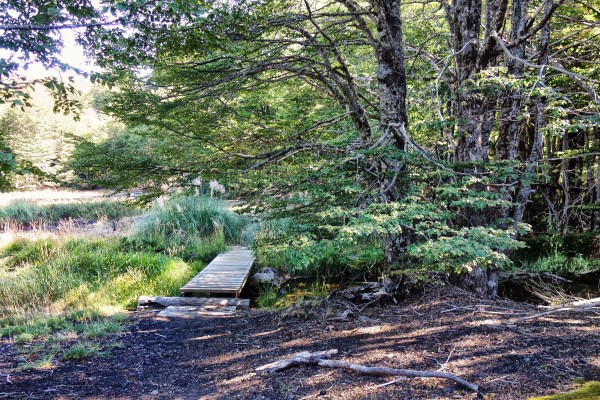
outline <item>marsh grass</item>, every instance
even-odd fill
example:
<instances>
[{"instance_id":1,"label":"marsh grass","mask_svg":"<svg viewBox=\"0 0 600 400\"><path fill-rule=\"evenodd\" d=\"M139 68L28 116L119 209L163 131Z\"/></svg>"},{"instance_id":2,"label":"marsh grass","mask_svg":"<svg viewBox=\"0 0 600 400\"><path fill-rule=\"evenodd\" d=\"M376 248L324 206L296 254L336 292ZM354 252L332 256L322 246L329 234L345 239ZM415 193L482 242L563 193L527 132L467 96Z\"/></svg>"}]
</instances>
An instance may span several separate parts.
<instances>
[{"instance_id":1,"label":"marsh grass","mask_svg":"<svg viewBox=\"0 0 600 400\"><path fill-rule=\"evenodd\" d=\"M20 241L0 251L0 258L4 258L4 266L0 268L0 318L30 314L44 313L59 314L65 312L78 313L82 305L91 304L98 309L113 307L127 308L135 305L136 298L143 294L170 295L177 294L180 287L204 266L200 261L188 261L149 251L123 251L121 240L115 239L106 239L84 240L66 240ZM84 315L80 318L94 320L94 315Z\"/></svg>"},{"instance_id":2,"label":"marsh grass","mask_svg":"<svg viewBox=\"0 0 600 400\"><path fill-rule=\"evenodd\" d=\"M21 368L37 367L37 360L45 359L44 364L49 365L59 360L76 360L100 354L108 344L103 339L120 331L126 322L121 312L135 306L139 295L178 295L180 287L201 270L208 261L227 248L227 244L238 241L244 224L242 218L224 208L218 201L204 198L178 198L166 204L164 208L157 207L137 226L129 237L60 237L35 240L17 239L0 250L0 339L10 341L27 353ZM49 206L39 207L21 202L8 205L0 216L9 216L20 224L31 224L40 209L48 211L44 217L48 223L64 216L88 218L110 218L123 216L129 209L106 210L102 203L92 203L86 214L75 214L81 205L63 204L59 207L72 207L70 213Z\"/></svg>"},{"instance_id":3,"label":"marsh grass","mask_svg":"<svg viewBox=\"0 0 600 400\"><path fill-rule=\"evenodd\" d=\"M4 230L17 230L32 229L41 230L46 229L50 226L55 226L62 222L75 220L98 221L103 219L110 220L114 220L133 215L139 214L140 210L122 201L109 200L90 202L63 203L43 205L39 205L31 201L21 200L14 200L7 205L0 208L0 227Z\"/></svg>"}]
</instances>

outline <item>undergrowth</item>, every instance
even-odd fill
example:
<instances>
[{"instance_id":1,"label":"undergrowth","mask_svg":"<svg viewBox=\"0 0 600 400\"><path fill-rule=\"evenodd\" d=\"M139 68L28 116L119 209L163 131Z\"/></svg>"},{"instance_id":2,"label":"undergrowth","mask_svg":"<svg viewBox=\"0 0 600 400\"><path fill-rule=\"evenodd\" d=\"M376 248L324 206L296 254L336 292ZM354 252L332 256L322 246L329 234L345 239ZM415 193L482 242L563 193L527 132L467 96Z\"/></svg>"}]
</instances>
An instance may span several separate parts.
<instances>
[{"instance_id":1,"label":"undergrowth","mask_svg":"<svg viewBox=\"0 0 600 400\"><path fill-rule=\"evenodd\" d=\"M256 299L255 303L258 308L275 309L279 309L286 308L295 303L300 303L306 300L313 299L322 299L327 297L332 291L332 286L324 283L315 282L309 285L303 284L299 284L293 287L287 287L283 289L266 285L260 288L259 294Z\"/></svg>"},{"instance_id":2,"label":"undergrowth","mask_svg":"<svg viewBox=\"0 0 600 400\"><path fill-rule=\"evenodd\" d=\"M304 232L303 227L289 219L264 220L255 231L252 247L256 255L258 265L284 271L292 275L323 278L327 281L334 281L340 277L362 274L369 276L377 276L383 261L383 248L380 242L364 240L356 240L352 242L319 238L309 232Z\"/></svg>"},{"instance_id":3,"label":"undergrowth","mask_svg":"<svg viewBox=\"0 0 600 400\"><path fill-rule=\"evenodd\" d=\"M523 264L523 268L528 271L539 272L547 272L563 276L566 275L577 275L600 269L600 259L587 257L580 255L571 257L561 252L555 252L555 253Z\"/></svg>"}]
</instances>

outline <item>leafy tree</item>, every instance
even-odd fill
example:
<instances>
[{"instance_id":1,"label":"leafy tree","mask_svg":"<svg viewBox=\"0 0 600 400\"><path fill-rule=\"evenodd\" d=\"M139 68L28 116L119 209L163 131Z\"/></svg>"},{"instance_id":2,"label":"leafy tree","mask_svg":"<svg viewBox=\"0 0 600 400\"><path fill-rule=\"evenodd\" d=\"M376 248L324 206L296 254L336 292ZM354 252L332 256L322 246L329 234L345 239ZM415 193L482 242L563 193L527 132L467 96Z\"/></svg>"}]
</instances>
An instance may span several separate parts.
<instances>
[{"instance_id":1,"label":"leafy tree","mask_svg":"<svg viewBox=\"0 0 600 400\"><path fill-rule=\"evenodd\" d=\"M79 121L75 121L71 116L54 113L53 108L53 99L50 91L41 86L37 86L36 91L32 93L30 106L24 111L15 108L5 107L0 114L0 133L12 156L10 160L15 164L7 167L7 190L13 185L17 190L36 186L41 183L58 184L57 180L68 184L72 179L72 174L66 167L67 162L70 158L76 143L81 140L98 141L105 139L112 129L120 130L118 126L114 126L114 120L93 109L91 104L96 100L93 96L88 99L89 95L79 95L74 99L82 105ZM80 85L79 90L86 90L84 85ZM24 174L24 178L19 177Z\"/></svg>"},{"instance_id":2,"label":"leafy tree","mask_svg":"<svg viewBox=\"0 0 600 400\"><path fill-rule=\"evenodd\" d=\"M560 31L559 40L550 40L552 26L562 26L568 20L586 39L595 40L587 25L597 26L597 14L589 20L567 9L565 0L544 0L539 4L523 0L456 0L403 5L391 0L363 2L341 0L330 3L264 1L259 3L150 3L128 21L130 30L123 36L115 29L99 30L94 45L100 55L100 64L114 71L123 91L112 100L111 111L129 124L150 127L144 134L155 139L162 166L153 168L183 185L199 174L226 180L230 187L267 198L272 215L290 214L309 221L302 235L316 242L364 238L382 243L386 268L399 268L408 263L424 262L445 270L470 271L468 283L484 296L495 297L497 271L508 264L507 257L523 230L521 223L533 190L552 166L543 160L551 124L560 125L556 107L564 105L566 96L588 110L597 110L593 53L584 51L587 68L580 70L570 62L575 46L567 46L576 34ZM559 60L550 56L557 46L564 46ZM151 69L148 79L141 78L140 69ZM575 3L578 11L595 6ZM567 178L557 180L567 190Z\"/></svg>"}]
</instances>

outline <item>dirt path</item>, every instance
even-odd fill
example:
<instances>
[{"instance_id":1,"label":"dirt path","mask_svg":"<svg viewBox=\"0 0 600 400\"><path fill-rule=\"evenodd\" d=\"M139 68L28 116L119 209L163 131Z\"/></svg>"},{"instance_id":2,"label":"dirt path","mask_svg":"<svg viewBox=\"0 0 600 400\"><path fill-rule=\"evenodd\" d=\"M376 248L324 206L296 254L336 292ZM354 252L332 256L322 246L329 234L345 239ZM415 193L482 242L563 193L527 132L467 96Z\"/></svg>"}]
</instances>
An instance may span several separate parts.
<instances>
[{"instance_id":1,"label":"dirt path","mask_svg":"<svg viewBox=\"0 0 600 400\"><path fill-rule=\"evenodd\" d=\"M368 309L349 322L327 321L339 311L329 304L298 311L297 315L310 317L307 321L283 318L281 313L249 310L232 317L191 320L164 320L151 310L134 316L129 330L110 340L119 340L123 346L112 350L111 355L77 362L65 362L51 371L30 370L11 375L11 383L0 382L0 393L10 393L9 398L46 399L405 399L472 399L477 398L446 381L415 379L380 388L372 387L391 379L356 375L352 372L303 367L267 376L255 376L252 371L260 365L306 350L340 349L339 358L352 362L402 368L446 370L478 384L489 399L525 399L532 395L566 390L575 387L578 380L600 380L600 316L595 312L558 314L515 325L508 325L513 310L534 311L530 306L502 302L492 303L450 295L397 305ZM0 371L7 370L15 361L11 355L11 344L0 341Z\"/></svg>"}]
</instances>

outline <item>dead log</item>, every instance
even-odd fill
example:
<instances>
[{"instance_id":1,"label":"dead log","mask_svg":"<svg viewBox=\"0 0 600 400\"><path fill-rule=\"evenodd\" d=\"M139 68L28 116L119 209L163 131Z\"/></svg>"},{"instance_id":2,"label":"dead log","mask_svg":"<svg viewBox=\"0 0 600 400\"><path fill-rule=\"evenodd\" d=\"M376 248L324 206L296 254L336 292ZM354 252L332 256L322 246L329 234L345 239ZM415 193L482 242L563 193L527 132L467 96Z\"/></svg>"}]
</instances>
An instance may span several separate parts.
<instances>
[{"instance_id":1,"label":"dead log","mask_svg":"<svg viewBox=\"0 0 600 400\"><path fill-rule=\"evenodd\" d=\"M140 296L138 299L138 308L147 307L158 307L181 306L195 306L199 307L203 306L226 307L236 306L242 308L248 308L250 302L248 299L230 298L219 298L213 297L209 298L193 297L168 297L146 296Z\"/></svg>"},{"instance_id":2,"label":"dead log","mask_svg":"<svg viewBox=\"0 0 600 400\"><path fill-rule=\"evenodd\" d=\"M319 367L345 369L368 375L383 376L400 376L416 378L435 378L451 380L473 391L478 392L478 386L463 379L453 374L439 371L425 371L401 369L385 367L371 367L327 358L338 353L338 349L330 349L330 350L315 352L301 352L288 359L276 361L256 368L256 372L262 372L271 373L286 369L294 366L305 365L314 365Z\"/></svg>"},{"instance_id":3,"label":"dead log","mask_svg":"<svg viewBox=\"0 0 600 400\"><path fill-rule=\"evenodd\" d=\"M599 306L600 306L600 297L596 297L598 298L594 298L585 300L576 301L571 303L572 307L583 308Z\"/></svg>"},{"instance_id":4,"label":"dead log","mask_svg":"<svg viewBox=\"0 0 600 400\"><path fill-rule=\"evenodd\" d=\"M569 304L565 307L556 307L546 311L528 316L525 316L517 319L515 322L520 322L537 318L561 312L570 311L583 311L600 306L600 298L592 298L592 299L576 301Z\"/></svg>"}]
</instances>

